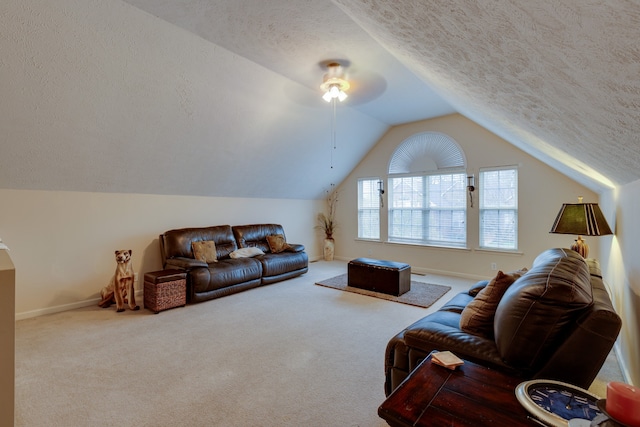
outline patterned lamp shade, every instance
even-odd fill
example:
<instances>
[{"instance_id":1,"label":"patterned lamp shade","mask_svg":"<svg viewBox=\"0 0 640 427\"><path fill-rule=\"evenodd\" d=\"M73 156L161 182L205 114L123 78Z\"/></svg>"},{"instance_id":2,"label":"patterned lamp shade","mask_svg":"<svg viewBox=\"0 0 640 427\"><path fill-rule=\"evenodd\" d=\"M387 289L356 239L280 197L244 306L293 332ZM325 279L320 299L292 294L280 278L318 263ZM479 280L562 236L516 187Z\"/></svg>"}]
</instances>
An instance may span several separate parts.
<instances>
[{"instance_id":1,"label":"patterned lamp shade","mask_svg":"<svg viewBox=\"0 0 640 427\"><path fill-rule=\"evenodd\" d=\"M566 234L573 234L579 236L571 248L580 253L585 259L588 255L588 246L585 241L580 237L583 235L592 236L609 235L613 234L608 224L597 203L579 203L575 204L563 204L549 233Z\"/></svg>"}]
</instances>

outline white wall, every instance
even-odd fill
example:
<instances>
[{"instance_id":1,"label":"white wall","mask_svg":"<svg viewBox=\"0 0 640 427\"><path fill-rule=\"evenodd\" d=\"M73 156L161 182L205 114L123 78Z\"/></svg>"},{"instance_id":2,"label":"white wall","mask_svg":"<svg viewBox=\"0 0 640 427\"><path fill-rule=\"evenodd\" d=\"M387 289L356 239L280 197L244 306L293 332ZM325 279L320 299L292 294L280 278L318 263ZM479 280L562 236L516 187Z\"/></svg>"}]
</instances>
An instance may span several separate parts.
<instances>
[{"instance_id":1,"label":"white wall","mask_svg":"<svg viewBox=\"0 0 640 427\"><path fill-rule=\"evenodd\" d=\"M621 357L623 372L627 380L636 385L640 385L640 253L636 247L636 242L640 241L640 226L637 221L640 213L640 180L621 187L616 191L603 196L602 207L615 233L615 237L602 242L601 251L603 255L603 273L612 293L612 299L617 311L622 318L622 329L617 342L618 353Z\"/></svg>"},{"instance_id":2,"label":"white wall","mask_svg":"<svg viewBox=\"0 0 640 427\"><path fill-rule=\"evenodd\" d=\"M602 209L615 235L586 238L590 246L590 257L599 259L616 310L622 319L623 325L616 344L616 348L626 380L633 384L640 384L640 253L634 245L640 240L640 227L637 220L640 210L640 180L601 195L592 192L460 115L452 115L395 127L387 133L340 187L337 215L339 226L336 236L336 258L347 259L364 256L408 262L414 271L439 272L470 277L491 277L496 273L490 270L491 262L496 262L499 269L510 270L530 265L535 256L549 247L568 247L575 236L550 234L549 230L562 204L576 202L578 196L583 196L585 201L599 202ZM425 131L442 132L454 138L461 146L467 158L468 172L477 174L480 167L508 165L519 165L519 251L513 254L478 250L478 207L468 210L468 250L431 248L357 240L357 179L379 176L386 180L389 160L395 148L410 135ZM384 228L381 235L386 236Z\"/></svg>"},{"instance_id":3,"label":"white wall","mask_svg":"<svg viewBox=\"0 0 640 427\"><path fill-rule=\"evenodd\" d=\"M71 308L96 302L100 289L107 284L115 269L114 250L119 249L133 249L134 269L141 275L145 272L161 269L158 235L168 229L228 224L232 225L270 222L283 224L288 242L305 244L311 259L319 257L321 248L317 232L313 229L316 212L323 206L317 201L278 199L251 199L70 192L17 190L0 190L0 237L9 248L16 270L16 311L18 319Z\"/></svg>"},{"instance_id":4,"label":"white wall","mask_svg":"<svg viewBox=\"0 0 640 427\"><path fill-rule=\"evenodd\" d=\"M330 128L332 109L322 100L318 86L307 87L121 1L79 0L3 0L0 4L0 128L2 132L0 163L0 188L147 194L178 194L222 197L315 199L321 197L324 188L344 178L389 126L348 106L341 106L337 127L338 141L351 141L340 145L334 171L330 169ZM323 72L318 68L318 85Z\"/></svg>"},{"instance_id":5,"label":"white wall","mask_svg":"<svg viewBox=\"0 0 640 427\"><path fill-rule=\"evenodd\" d=\"M339 227L336 236L336 257L347 259L364 256L408 262L417 271L443 272L474 277L490 277L496 274L491 269L491 263L497 263L497 268L507 271L529 266L539 253L551 247L569 247L576 236L550 234L549 231L562 204L576 202L578 196L583 196L585 201L598 202L598 195L542 163L483 128L460 115L456 114L395 127L390 130L341 185L337 213ZM478 191L475 192L476 206L468 209L468 250L434 248L385 243L386 227L382 231L382 242L372 242L357 240L357 179L381 176L386 183L389 160L397 146L413 134L426 131L442 132L456 140L462 148L467 160L468 172L477 175L480 167L517 165L519 173L519 248L517 254L478 250ZM592 254L598 254L598 238L587 238Z\"/></svg>"}]
</instances>

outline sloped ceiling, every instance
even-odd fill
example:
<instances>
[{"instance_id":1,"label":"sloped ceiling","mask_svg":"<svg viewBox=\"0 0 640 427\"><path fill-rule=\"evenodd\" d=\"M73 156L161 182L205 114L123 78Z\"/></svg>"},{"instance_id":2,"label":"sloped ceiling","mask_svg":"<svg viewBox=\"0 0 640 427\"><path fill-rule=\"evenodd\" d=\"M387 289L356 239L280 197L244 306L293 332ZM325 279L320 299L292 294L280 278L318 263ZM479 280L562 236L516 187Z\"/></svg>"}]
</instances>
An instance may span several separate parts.
<instances>
[{"instance_id":1,"label":"sloped ceiling","mask_svg":"<svg viewBox=\"0 0 640 427\"><path fill-rule=\"evenodd\" d=\"M390 126L458 112L597 191L640 179L640 5L633 1L586 2L577 0L558 2L395 1L375 0L129 0L120 2L7 0L0 11L0 32L11 35L0 39L2 76L0 124L4 132L0 162L0 188L279 198L317 198L349 173ZM353 86L347 101L337 109L337 149L330 148L331 108L320 99L319 85L328 60L340 60Z\"/></svg>"},{"instance_id":2,"label":"sloped ceiling","mask_svg":"<svg viewBox=\"0 0 640 427\"><path fill-rule=\"evenodd\" d=\"M430 84L461 113L530 153L594 188L625 184L639 179L640 148L640 2L622 0L599 2L574 0L556 1L516 1L492 2L458 1L392 2L381 0L335 0L341 7L397 58Z\"/></svg>"}]
</instances>

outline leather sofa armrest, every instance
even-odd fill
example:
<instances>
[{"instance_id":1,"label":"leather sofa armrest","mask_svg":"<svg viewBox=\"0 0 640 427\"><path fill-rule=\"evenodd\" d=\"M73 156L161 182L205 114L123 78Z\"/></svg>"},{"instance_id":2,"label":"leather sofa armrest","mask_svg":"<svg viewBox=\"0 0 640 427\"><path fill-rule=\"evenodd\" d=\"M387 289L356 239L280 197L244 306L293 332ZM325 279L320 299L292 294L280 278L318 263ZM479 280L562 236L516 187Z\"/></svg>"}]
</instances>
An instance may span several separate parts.
<instances>
[{"instance_id":1,"label":"leather sofa armrest","mask_svg":"<svg viewBox=\"0 0 640 427\"><path fill-rule=\"evenodd\" d=\"M448 311L452 312L461 313L464 309L475 297L470 295L466 292L461 292L453 297L440 308L439 311Z\"/></svg>"},{"instance_id":2,"label":"leather sofa armrest","mask_svg":"<svg viewBox=\"0 0 640 427\"><path fill-rule=\"evenodd\" d=\"M461 331L458 326L460 315L452 312L438 311L416 322L404 331L404 341L408 347L417 349L427 354L434 350L439 351L449 350L463 359L504 370L509 368L501 359L494 341L486 338Z\"/></svg>"},{"instance_id":3,"label":"leather sofa armrest","mask_svg":"<svg viewBox=\"0 0 640 427\"><path fill-rule=\"evenodd\" d=\"M173 267L181 269L189 270L195 268L204 267L208 267L208 264L206 262L194 259L187 258L181 257L171 258L166 260L166 264L165 268Z\"/></svg>"},{"instance_id":4,"label":"leather sofa armrest","mask_svg":"<svg viewBox=\"0 0 640 427\"><path fill-rule=\"evenodd\" d=\"M295 253L304 252L305 250L305 246L301 244L289 244L289 248L287 250L291 252L297 252Z\"/></svg>"},{"instance_id":5,"label":"leather sofa armrest","mask_svg":"<svg viewBox=\"0 0 640 427\"><path fill-rule=\"evenodd\" d=\"M483 289L489 284L489 280L481 280L475 284L468 290L468 294L474 297Z\"/></svg>"}]
</instances>

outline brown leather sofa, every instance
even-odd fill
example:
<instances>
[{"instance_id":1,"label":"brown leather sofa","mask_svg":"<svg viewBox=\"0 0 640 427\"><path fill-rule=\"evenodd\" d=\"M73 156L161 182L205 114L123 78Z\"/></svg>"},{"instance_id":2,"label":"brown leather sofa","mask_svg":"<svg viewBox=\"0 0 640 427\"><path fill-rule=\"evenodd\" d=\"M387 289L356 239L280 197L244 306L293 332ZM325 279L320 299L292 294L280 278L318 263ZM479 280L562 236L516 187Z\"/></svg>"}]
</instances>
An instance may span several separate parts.
<instances>
[{"instance_id":1,"label":"brown leather sofa","mask_svg":"<svg viewBox=\"0 0 640 427\"><path fill-rule=\"evenodd\" d=\"M584 259L576 252L569 249L554 248L541 253L527 272L509 286L497 305L493 322L493 337L481 336L463 331L460 326L461 312L490 281L481 281L466 292L458 294L437 311L413 323L389 341L385 356L385 391L388 396L430 352L448 350L462 358L525 379L545 378L567 382L587 389L601 368L617 337L621 327L621 320L614 310L601 276L597 261Z\"/></svg>"},{"instance_id":2,"label":"brown leather sofa","mask_svg":"<svg viewBox=\"0 0 640 427\"><path fill-rule=\"evenodd\" d=\"M165 269L173 268L186 270L187 274L187 302L192 303L213 299L301 275L308 271L308 257L302 244L289 244L285 251L272 254L266 236L285 235L283 227L278 224L255 224L237 226L224 225L208 227L175 229L165 232L159 236L162 262ZM208 263L195 259L191 242L210 241L215 242L216 261ZM265 254L252 257L232 258L231 254L240 248L256 247L262 250Z\"/></svg>"}]
</instances>

